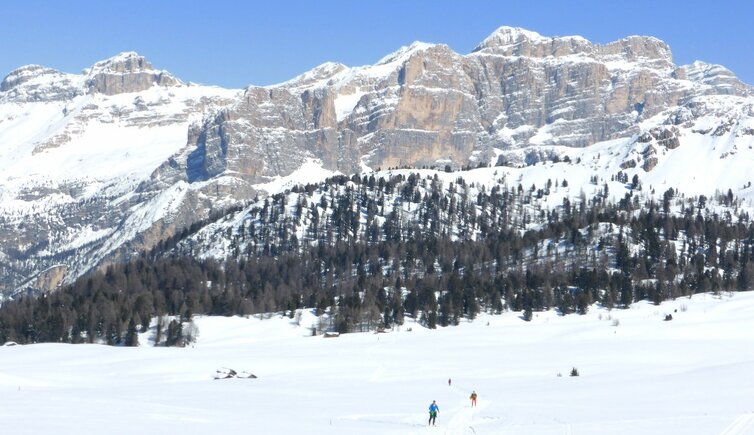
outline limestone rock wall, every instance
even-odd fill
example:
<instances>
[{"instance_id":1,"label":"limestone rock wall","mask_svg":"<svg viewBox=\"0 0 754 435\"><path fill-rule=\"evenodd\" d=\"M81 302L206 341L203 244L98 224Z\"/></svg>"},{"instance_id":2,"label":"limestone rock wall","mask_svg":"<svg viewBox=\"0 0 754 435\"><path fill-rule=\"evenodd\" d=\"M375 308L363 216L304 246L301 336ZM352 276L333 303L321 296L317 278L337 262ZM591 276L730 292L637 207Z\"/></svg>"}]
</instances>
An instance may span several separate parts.
<instances>
[{"instance_id":1,"label":"limestone rock wall","mask_svg":"<svg viewBox=\"0 0 754 435\"><path fill-rule=\"evenodd\" d=\"M602 141L639 133L639 123L702 94L751 95L751 87L740 82L724 68L698 63L688 67L674 66L669 46L654 37L631 36L605 45L594 44L581 37L549 38L521 29L503 27L494 32L469 55L459 55L443 45L417 44L402 49L371 66L350 69L339 64L325 64L282 85L266 88L248 87L245 98L205 125L195 144L210 175L221 169L232 169L254 180L260 176L287 175L308 157L320 159L327 168L347 173L358 171L362 162L376 169L398 166L454 166L490 162L494 148L508 149L536 144L581 147ZM348 98L353 107L343 105Z\"/></svg>"}]
</instances>

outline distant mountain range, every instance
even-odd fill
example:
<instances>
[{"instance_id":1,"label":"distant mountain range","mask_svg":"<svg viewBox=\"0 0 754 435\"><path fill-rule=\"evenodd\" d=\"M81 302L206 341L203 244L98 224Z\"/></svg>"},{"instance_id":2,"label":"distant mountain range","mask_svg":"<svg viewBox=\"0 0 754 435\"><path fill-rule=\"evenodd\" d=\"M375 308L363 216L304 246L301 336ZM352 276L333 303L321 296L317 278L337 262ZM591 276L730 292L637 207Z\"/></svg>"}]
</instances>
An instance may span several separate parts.
<instances>
[{"instance_id":1,"label":"distant mountain range","mask_svg":"<svg viewBox=\"0 0 754 435\"><path fill-rule=\"evenodd\" d=\"M280 85L232 90L186 83L134 53L122 53L74 75L31 64L9 73L0 84L0 294L7 296L20 292L52 290L99 266L132 258L191 227L216 221L226 210L262 206L264 197L302 183L315 183L335 174L369 174L389 178L388 168L415 168L442 175L447 183L460 176L490 186L504 177L509 185L543 186L550 180L569 181L556 198L550 196L546 207L558 208L562 198L578 201L583 193L608 183L610 200L622 199L627 179L641 181L645 194L659 197L669 188L690 195L712 195L730 190L745 205L754 195L751 184L754 153L754 90L723 67L700 62L675 66L669 46L654 37L631 36L602 46L577 36L547 37L519 28L501 27L464 56L443 45L414 43L368 66L352 67L328 62ZM225 255L214 243L205 250Z\"/></svg>"}]
</instances>

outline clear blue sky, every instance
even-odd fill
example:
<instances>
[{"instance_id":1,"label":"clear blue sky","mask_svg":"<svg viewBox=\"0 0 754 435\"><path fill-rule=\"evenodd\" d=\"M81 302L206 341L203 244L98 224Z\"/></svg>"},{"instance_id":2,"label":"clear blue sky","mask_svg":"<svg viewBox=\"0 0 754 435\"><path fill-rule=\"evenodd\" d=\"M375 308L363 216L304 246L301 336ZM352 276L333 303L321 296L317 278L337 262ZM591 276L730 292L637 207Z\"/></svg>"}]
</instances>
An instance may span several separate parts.
<instances>
[{"instance_id":1,"label":"clear blue sky","mask_svg":"<svg viewBox=\"0 0 754 435\"><path fill-rule=\"evenodd\" d=\"M158 68L168 70L183 80L229 87L272 84L287 80L325 61L334 61L354 66L374 63L385 55L416 40L446 44L459 53L468 53L483 39L501 25L524 27L547 36L580 35L594 42L605 43L630 35L652 35L671 45L677 65L698 60L725 65L747 83L754 84L754 1L641 0L482 1L470 0L371 0L236 1L218 0L205 1L131 0L120 2L105 0L25 0L2 2L0 32L0 78L19 66L34 63L69 72L78 72L94 63L123 51L136 51L145 56Z\"/></svg>"}]
</instances>

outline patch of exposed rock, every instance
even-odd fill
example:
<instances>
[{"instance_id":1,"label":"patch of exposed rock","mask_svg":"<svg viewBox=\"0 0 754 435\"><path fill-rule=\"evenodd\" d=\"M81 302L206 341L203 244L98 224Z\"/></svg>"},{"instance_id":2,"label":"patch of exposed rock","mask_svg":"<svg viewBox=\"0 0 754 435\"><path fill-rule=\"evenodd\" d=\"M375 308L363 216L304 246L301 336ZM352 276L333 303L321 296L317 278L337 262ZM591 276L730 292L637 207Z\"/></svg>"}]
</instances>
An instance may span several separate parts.
<instances>
[{"instance_id":1,"label":"patch of exposed rock","mask_svg":"<svg viewBox=\"0 0 754 435\"><path fill-rule=\"evenodd\" d=\"M132 52L127 52L101 62L96 63L88 72L87 84L89 92L95 92L107 95L114 95L123 93L138 92L148 89L153 86L173 86L178 85L182 83L167 72L155 70L152 66L144 57Z\"/></svg>"}]
</instances>

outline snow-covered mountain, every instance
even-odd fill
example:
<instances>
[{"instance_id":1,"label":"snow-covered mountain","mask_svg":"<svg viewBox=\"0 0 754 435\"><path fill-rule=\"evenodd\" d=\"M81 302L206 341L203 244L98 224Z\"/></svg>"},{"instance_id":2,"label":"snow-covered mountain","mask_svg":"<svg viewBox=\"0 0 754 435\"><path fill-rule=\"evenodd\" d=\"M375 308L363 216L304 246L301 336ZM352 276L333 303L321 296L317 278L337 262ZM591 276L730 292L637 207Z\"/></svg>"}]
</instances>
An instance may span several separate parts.
<instances>
[{"instance_id":1,"label":"snow-covered mountain","mask_svg":"<svg viewBox=\"0 0 754 435\"><path fill-rule=\"evenodd\" d=\"M172 183L163 190L147 192L140 188L156 168L185 147L188 128L208 114L232 103L239 91L183 83L166 72L156 70L142 57L134 53L123 53L95 65L81 74L68 74L37 66L22 67L10 73L2 82L0 96L0 239L2 243L2 289L6 292L23 284L35 288L52 288L63 278L84 272L109 252L136 237L148 237L149 230L180 206L177 194L183 191L181 183ZM181 225L180 221L171 220L166 226ZM27 283L36 278L42 281Z\"/></svg>"},{"instance_id":2,"label":"snow-covered mountain","mask_svg":"<svg viewBox=\"0 0 754 435\"><path fill-rule=\"evenodd\" d=\"M673 65L670 47L655 38L633 36L601 46L579 37L547 37L519 28L501 27L465 56L443 45L413 43L369 66L351 67L329 62L280 85L231 90L185 83L131 52L98 63L79 74L69 74L38 66L24 66L7 75L0 86L0 293L8 294L20 289L50 289L104 263L126 259L214 213L248 203L257 195L277 191L298 182L313 182L335 173L349 174L393 167L452 167L504 164L498 168L453 174L474 177L501 177L531 185L552 176L570 181L572 197L595 179L610 180L619 171L656 188L659 195L669 186L694 195L732 189L738 197L751 198L750 163L754 158L754 90L721 66L698 62L685 66Z\"/></svg>"}]
</instances>

